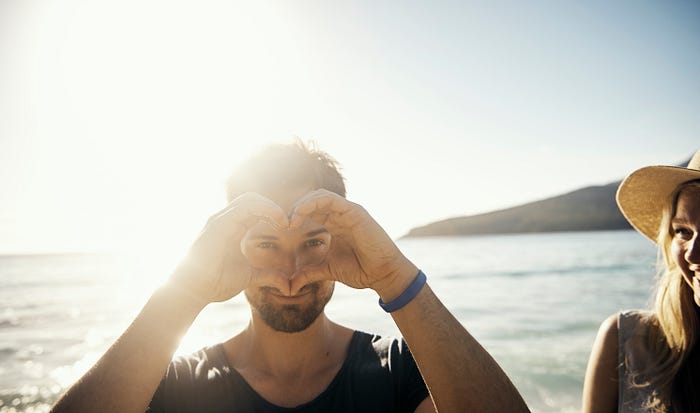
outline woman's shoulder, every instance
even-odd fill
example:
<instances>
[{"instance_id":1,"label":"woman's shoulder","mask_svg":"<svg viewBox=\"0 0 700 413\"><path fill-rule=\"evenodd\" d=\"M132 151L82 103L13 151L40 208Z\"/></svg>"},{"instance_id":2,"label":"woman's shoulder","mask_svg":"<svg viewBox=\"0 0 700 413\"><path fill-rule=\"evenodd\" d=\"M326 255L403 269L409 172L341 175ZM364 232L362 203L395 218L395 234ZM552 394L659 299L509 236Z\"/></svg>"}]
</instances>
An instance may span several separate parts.
<instances>
[{"instance_id":1,"label":"woman's shoulder","mask_svg":"<svg viewBox=\"0 0 700 413\"><path fill-rule=\"evenodd\" d=\"M650 344L650 338L655 336L654 329L658 328L655 314L649 311L635 310L621 311L618 315L618 342L621 360L625 360L626 369L630 371L640 372L646 370L649 364L655 360L655 353Z\"/></svg>"},{"instance_id":2,"label":"woman's shoulder","mask_svg":"<svg viewBox=\"0 0 700 413\"><path fill-rule=\"evenodd\" d=\"M647 322L655 319L655 313L649 310L637 309L629 309L627 310L623 310L616 313L620 318L631 319L638 320L642 322Z\"/></svg>"},{"instance_id":3,"label":"woman's shoulder","mask_svg":"<svg viewBox=\"0 0 700 413\"><path fill-rule=\"evenodd\" d=\"M634 310L630 311L620 311L619 316L619 357L620 367L619 374L620 380L621 406L627 406L628 411L649 411L641 409L649 399L655 395L665 394L665 390L656 387L656 385L650 386L642 384L651 382L659 363L659 359L657 351L652 344L652 340L658 337L658 325L656 314L650 311ZM638 406L635 410L629 406Z\"/></svg>"},{"instance_id":4,"label":"woman's shoulder","mask_svg":"<svg viewBox=\"0 0 700 413\"><path fill-rule=\"evenodd\" d=\"M656 323L656 316L653 312L646 310L640 310L624 310L617 313L617 328L621 337L621 338L635 336L644 336L648 335L649 329L653 327Z\"/></svg>"},{"instance_id":5,"label":"woman's shoulder","mask_svg":"<svg viewBox=\"0 0 700 413\"><path fill-rule=\"evenodd\" d=\"M655 316L653 312L642 310L623 310L608 316L600 325L598 333L598 339L606 348L623 347L632 338L638 339L647 337L650 329L655 323Z\"/></svg>"}]
</instances>

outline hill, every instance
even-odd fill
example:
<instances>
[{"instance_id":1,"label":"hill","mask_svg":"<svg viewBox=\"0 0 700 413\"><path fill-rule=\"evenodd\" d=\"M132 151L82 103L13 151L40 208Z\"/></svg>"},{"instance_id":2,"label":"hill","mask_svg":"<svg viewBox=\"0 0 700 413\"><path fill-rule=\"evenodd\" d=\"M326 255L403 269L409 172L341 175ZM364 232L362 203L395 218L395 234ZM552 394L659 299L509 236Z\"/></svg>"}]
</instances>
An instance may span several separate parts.
<instances>
[{"instance_id":1,"label":"hill","mask_svg":"<svg viewBox=\"0 0 700 413\"><path fill-rule=\"evenodd\" d=\"M615 201L615 193L620 182L615 182L607 185L586 187L561 195L502 210L477 215L452 218L431 223L427 225L411 229L405 237L442 236L461 236L468 235L545 232L609 230L630 229L631 227L620 213Z\"/></svg>"}]
</instances>

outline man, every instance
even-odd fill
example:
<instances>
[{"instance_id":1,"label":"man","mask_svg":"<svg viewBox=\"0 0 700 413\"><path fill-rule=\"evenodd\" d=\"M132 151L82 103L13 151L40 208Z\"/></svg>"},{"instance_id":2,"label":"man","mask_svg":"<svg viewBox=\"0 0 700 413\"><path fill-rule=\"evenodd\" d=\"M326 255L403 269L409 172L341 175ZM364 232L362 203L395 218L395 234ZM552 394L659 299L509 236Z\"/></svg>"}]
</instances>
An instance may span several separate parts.
<instances>
[{"instance_id":1,"label":"man","mask_svg":"<svg viewBox=\"0 0 700 413\"><path fill-rule=\"evenodd\" d=\"M281 412L513 412L528 411L521 397L498 365L439 301L425 281L425 275L403 255L391 239L362 207L346 200L344 183L334 161L326 154L299 144L272 146L242 165L229 181L229 205L211 218L167 284L156 291L131 325L98 362L55 405L52 412ZM323 309L331 297L335 280L355 288L370 288L378 293L381 305L390 313L406 341L376 337L340 326L327 318ZM200 311L209 303L227 300L243 292L251 305L251 321L244 330L226 342L170 362L179 341Z\"/></svg>"}]
</instances>

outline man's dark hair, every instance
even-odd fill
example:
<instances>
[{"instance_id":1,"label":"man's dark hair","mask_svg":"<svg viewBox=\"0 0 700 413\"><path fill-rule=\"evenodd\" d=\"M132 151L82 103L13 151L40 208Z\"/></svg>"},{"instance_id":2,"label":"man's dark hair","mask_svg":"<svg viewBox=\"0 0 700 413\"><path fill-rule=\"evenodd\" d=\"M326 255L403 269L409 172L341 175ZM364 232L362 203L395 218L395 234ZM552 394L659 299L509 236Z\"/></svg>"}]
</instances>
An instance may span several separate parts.
<instances>
[{"instance_id":1,"label":"man's dark hair","mask_svg":"<svg viewBox=\"0 0 700 413\"><path fill-rule=\"evenodd\" d=\"M290 144L276 144L268 146L252 157L238 166L227 182L227 197L229 201L246 192L256 192L263 195L276 193L281 190L310 187L314 189L325 189L344 197L346 196L344 179L340 172L338 163L328 154L315 148L312 144L307 145L298 140Z\"/></svg>"}]
</instances>

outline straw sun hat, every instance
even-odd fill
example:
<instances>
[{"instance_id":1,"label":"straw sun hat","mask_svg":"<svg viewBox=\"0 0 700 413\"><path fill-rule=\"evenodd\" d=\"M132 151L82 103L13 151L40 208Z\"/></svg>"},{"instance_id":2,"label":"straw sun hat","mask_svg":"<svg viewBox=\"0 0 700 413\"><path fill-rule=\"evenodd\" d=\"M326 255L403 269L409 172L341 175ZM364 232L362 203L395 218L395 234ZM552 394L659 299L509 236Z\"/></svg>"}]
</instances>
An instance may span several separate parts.
<instances>
[{"instance_id":1,"label":"straw sun hat","mask_svg":"<svg viewBox=\"0 0 700 413\"><path fill-rule=\"evenodd\" d=\"M636 170L623 180L617 191L616 199L619 207L625 217L635 229L656 243L664 206L671 193L682 183L693 180L700 179L700 149L692 158L686 168L673 166L649 166Z\"/></svg>"}]
</instances>

